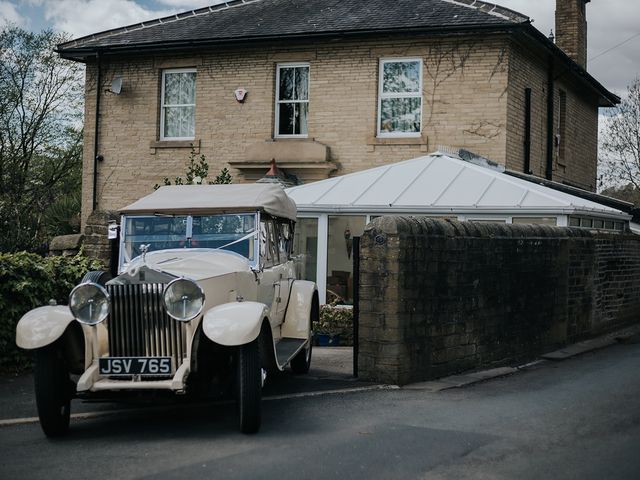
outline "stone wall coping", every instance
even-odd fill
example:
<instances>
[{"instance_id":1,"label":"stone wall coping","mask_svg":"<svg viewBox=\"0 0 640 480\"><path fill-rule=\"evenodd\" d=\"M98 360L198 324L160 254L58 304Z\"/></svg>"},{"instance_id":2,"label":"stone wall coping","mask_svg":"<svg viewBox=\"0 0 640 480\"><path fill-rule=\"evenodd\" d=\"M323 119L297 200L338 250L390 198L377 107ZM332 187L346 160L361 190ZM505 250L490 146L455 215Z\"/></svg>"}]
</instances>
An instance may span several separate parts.
<instances>
[{"instance_id":1,"label":"stone wall coping","mask_svg":"<svg viewBox=\"0 0 640 480\"><path fill-rule=\"evenodd\" d=\"M84 234L68 234L70 235L55 236L51 241L49 248L50 251L72 250L76 250L80 248L82 244L84 238Z\"/></svg>"},{"instance_id":2,"label":"stone wall coping","mask_svg":"<svg viewBox=\"0 0 640 480\"><path fill-rule=\"evenodd\" d=\"M120 216L119 212L114 210L96 210L87 218L87 225L102 225L106 226L107 222L111 220L119 220Z\"/></svg>"},{"instance_id":3,"label":"stone wall coping","mask_svg":"<svg viewBox=\"0 0 640 480\"><path fill-rule=\"evenodd\" d=\"M544 225L522 224L512 224L463 222L447 219L437 219L422 217L398 216L383 216L375 219L365 228L365 232L380 232L385 234L402 236L409 235L451 237L496 238L578 238L609 237L612 235L600 234L595 234L588 230L570 227L556 227ZM624 236L619 233L614 236Z\"/></svg>"}]
</instances>

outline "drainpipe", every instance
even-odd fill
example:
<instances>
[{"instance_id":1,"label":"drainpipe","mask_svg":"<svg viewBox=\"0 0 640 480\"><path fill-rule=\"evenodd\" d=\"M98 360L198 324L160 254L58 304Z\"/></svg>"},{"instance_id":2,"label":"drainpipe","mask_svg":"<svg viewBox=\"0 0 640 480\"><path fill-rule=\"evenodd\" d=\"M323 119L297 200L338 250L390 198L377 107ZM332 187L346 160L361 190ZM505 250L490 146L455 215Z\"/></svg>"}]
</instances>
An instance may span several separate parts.
<instances>
[{"instance_id":1,"label":"drainpipe","mask_svg":"<svg viewBox=\"0 0 640 480\"><path fill-rule=\"evenodd\" d=\"M547 98L547 147L546 170L546 180L553 180L553 161L554 139L554 93L555 87L553 58L551 56L549 59L548 75Z\"/></svg>"},{"instance_id":2,"label":"drainpipe","mask_svg":"<svg viewBox=\"0 0 640 480\"><path fill-rule=\"evenodd\" d=\"M97 206L97 173L98 161L101 159L98 153L99 144L99 140L98 136L99 132L100 97L100 93L102 79L101 62L100 52L98 50L96 54L97 70L96 97L95 118L94 141L94 150L93 173L93 192L92 211L95 211Z\"/></svg>"},{"instance_id":3,"label":"drainpipe","mask_svg":"<svg viewBox=\"0 0 640 480\"><path fill-rule=\"evenodd\" d=\"M532 174L531 167L531 112L532 88L525 88L525 129L524 152L524 174Z\"/></svg>"}]
</instances>

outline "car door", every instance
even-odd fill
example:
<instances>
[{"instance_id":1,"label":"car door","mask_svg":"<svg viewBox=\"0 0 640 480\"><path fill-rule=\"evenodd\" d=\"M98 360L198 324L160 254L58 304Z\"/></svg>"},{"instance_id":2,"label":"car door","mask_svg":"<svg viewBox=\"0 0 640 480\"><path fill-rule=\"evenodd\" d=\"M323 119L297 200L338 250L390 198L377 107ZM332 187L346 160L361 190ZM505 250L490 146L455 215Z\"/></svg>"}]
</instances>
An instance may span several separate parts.
<instances>
[{"instance_id":1,"label":"car door","mask_svg":"<svg viewBox=\"0 0 640 480\"><path fill-rule=\"evenodd\" d=\"M280 264L279 283L279 301L277 307L279 318L283 321L285 316L289 300L292 285L296 277L295 262L291 259L291 255L293 240L293 231L291 227L291 223L287 220L281 219L275 224L277 233L276 236Z\"/></svg>"},{"instance_id":2,"label":"car door","mask_svg":"<svg viewBox=\"0 0 640 480\"><path fill-rule=\"evenodd\" d=\"M262 218L260 222L260 268L258 292L258 301L268 306L270 310L270 319L274 340L280 339L280 326L284 317L284 311L281 306L282 301L281 290L283 278L286 278L284 274L284 267L280 261L276 237L276 227L272 219L268 218Z\"/></svg>"}]
</instances>

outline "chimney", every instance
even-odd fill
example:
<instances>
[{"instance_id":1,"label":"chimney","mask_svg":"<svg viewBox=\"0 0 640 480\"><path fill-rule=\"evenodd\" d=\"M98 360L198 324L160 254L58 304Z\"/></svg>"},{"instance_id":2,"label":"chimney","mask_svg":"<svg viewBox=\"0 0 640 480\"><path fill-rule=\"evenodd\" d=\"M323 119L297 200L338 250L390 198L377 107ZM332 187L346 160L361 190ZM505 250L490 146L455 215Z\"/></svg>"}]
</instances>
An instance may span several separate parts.
<instances>
[{"instance_id":1,"label":"chimney","mask_svg":"<svg viewBox=\"0 0 640 480\"><path fill-rule=\"evenodd\" d=\"M587 65L587 35L586 4L592 0L556 0L555 26L556 44L562 50L579 65L586 69Z\"/></svg>"}]
</instances>

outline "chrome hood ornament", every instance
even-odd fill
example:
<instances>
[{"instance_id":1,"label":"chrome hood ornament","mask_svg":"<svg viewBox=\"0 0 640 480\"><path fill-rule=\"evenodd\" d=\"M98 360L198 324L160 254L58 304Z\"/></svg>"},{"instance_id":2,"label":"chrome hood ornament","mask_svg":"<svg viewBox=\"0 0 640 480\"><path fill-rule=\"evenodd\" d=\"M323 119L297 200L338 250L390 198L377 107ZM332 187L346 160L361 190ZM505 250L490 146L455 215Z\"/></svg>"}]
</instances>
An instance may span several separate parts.
<instances>
[{"instance_id":1,"label":"chrome hood ornament","mask_svg":"<svg viewBox=\"0 0 640 480\"><path fill-rule=\"evenodd\" d=\"M142 263L145 264L146 264L146 255L151 245L149 244L142 244L140 247L140 251L142 255Z\"/></svg>"}]
</instances>

